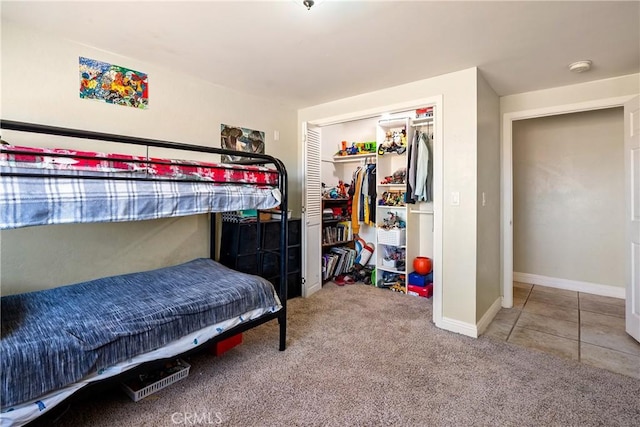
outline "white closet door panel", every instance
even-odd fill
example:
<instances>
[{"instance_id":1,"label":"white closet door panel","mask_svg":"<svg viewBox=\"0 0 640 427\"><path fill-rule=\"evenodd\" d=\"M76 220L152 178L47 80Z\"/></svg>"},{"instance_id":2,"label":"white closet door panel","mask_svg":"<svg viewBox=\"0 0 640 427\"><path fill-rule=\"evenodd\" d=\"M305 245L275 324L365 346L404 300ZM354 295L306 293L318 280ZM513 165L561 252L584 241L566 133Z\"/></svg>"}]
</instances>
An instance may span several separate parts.
<instances>
[{"instance_id":1,"label":"white closet door panel","mask_svg":"<svg viewBox=\"0 0 640 427\"><path fill-rule=\"evenodd\" d=\"M303 215L304 220L303 225L303 274L304 279L303 296L308 297L322 287L321 266L321 221L322 217L321 186L321 152L320 148L321 136L320 129L305 127L305 142L303 146L303 157L304 183L303 194L304 198Z\"/></svg>"}]
</instances>

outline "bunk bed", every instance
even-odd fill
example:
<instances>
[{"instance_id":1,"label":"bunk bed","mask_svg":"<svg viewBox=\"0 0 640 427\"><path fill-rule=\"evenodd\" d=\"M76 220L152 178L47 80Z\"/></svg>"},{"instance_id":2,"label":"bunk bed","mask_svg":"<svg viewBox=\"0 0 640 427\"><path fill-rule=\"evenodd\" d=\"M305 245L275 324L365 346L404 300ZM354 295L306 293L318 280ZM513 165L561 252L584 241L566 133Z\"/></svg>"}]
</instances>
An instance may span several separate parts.
<instances>
[{"instance_id":1,"label":"bunk bed","mask_svg":"<svg viewBox=\"0 0 640 427\"><path fill-rule=\"evenodd\" d=\"M40 291L2 297L2 337L0 343L1 425L22 425L34 420L89 385L111 383L153 365L181 356L274 319L279 322L279 350L286 347L287 255L287 217L281 214L279 261L280 283L276 286L260 277L234 271L215 262L216 221L213 213L251 209L268 209L276 207L287 213L287 173L282 161L266 154L244 153L217 148L2 120L0 128L15 132L129 144L175 150L186 153L244 156L242 161L228 164L14 145L3 143L0 147L0 230L55 224L131 221L209 213L211 218L210 256L159 269L102 278Z\"/></svg>"}]
</instances>

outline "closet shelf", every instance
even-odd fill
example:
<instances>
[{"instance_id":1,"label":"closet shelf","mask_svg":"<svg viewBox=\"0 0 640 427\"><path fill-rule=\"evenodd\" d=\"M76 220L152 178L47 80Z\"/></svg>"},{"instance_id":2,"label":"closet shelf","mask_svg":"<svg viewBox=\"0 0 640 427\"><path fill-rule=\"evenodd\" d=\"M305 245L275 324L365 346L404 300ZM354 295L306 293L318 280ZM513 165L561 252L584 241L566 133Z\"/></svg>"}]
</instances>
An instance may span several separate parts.
<instances>
[{"instance_id":1,"label":"closet shelf","mask_svg":"<svg viewBox=\"0 0 640 427\"><path fill-rule=\"evenodd\" d=\"M406 123L407 119L406 117L397 117L399 118L394 118L382 119L378 121L378 125L382 127L395 126L402 125Z\"/></svg>"},{"instance_id":2,"label":"closet shelf","mask_svg":"<svg viewBox=\"0 0 640 427\"><path fill-rule=\"evenodd\" d=\"M405 270L400 270L395 268L382 266L383 265L377 265L376 267L377 269L393 273L404 274L405 274Z\"/></svg>"},{"instance_id":3,"label":"closet shelf","mask_svg":"<svg viewBox=\"0 0 640 427\"><path fill-rule=\"evenodd\" d=\"M424 210L416 209L412 209L411 208L410 213L415 214L422 214L433 215L435 211L431 210Z\"/></svg>"},{"instance_id":4,"label":"closet shelf","mask_svg":"<svg viewBox=\"0 0 640 427\"><path fill-rule=\"evenodd\" d=\"M434 123L433 122L433 117L424 117L426 118L421 118L412 120L411 126L421 126Z\"/></svg>"},{"instance_id":5,"label":"closet shelf","mask_svg":"<svg viewBox=\"0 0 640 427\"><path fill-rule=\"evenodd\" d=\"M358 162L363 160L364 159L371 159L375 158L376 154L377 153L364 153L366 154L361 154L341 156L333 156L332 162L337 163Z\"/></svg>"},{"instance_id":6,"label":"closet shelf","mask_svg":"<svg viewBox=\"0 0 640 427\"><path fill-rule=\"evenodd\" d=\"M330 243L323 243L322 246L324 248L330 248L330 247L346 245L350 243L352 243L355 241L352 239L350 240L338 241Z\"/></svg>"}]
</instances>

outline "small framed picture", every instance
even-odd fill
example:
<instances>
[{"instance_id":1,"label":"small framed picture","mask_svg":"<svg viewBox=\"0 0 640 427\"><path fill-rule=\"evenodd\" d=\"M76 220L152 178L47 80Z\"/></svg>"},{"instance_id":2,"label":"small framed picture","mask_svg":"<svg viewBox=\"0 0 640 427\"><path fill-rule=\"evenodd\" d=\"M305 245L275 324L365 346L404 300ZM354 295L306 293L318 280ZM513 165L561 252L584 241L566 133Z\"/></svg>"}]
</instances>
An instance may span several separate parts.
<instances>
[{"instance_id":1,"label":"small framed picture","mask_svg":"<svg viewBox=\"0 0 640 427\"><path fill-rule=\"evenodd\" d=\"M250 129L237 126L233 126L221 124L221 148L234 151L265 154L265 132ZM227 163L232 163L241 160L242 156L223 155L221 161Z\"/></svg>"}]
</instances>

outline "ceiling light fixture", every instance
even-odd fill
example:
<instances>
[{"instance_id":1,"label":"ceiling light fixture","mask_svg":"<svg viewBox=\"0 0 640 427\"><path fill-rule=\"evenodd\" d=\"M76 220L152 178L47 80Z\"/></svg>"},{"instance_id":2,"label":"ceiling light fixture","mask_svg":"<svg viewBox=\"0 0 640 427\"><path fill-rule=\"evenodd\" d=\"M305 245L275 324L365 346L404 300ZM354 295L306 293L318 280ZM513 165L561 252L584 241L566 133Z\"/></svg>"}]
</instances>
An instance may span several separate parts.
<instances>
[{"instance_id":1,"label":"ceiling light fixture","mask_svg":"<svg viewBox=\"0 0 640 427\"><path fill-rule=\"evenodd\" d=\"M295 0L296 3L303 6L308 10L315 6L317 8L320 4L324 2L324 0Z\"/></svg>"},{"instance_id":2,"label":"ceiling light fixture","mask_svg":"<svg viewBox=\"0 0 640 427\"><path fill-rule=\"evenodd\" d=\"M590 70L592 64L592 60L582 60L573 63L569 65L569 70L573 72L580 73Z\"/></svg>"}]
</instances>

